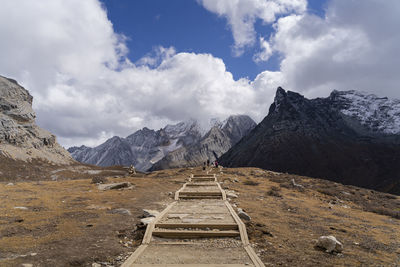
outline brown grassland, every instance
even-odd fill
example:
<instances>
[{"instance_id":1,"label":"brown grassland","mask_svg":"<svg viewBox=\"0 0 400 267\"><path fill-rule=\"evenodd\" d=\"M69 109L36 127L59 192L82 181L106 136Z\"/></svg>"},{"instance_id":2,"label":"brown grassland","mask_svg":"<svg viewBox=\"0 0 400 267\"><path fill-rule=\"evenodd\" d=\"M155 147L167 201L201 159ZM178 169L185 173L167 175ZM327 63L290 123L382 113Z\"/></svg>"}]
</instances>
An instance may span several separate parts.
<instances>
[{"instance_id":1,"label":"brown grassland","mask_svg":"<svg viewBox=\"0 0 400 267\"><path fill-rule=\"evenodd\" d=\"M199 172L200 168L187 168L166 170L145 174L139 173L133 177L125 176L126 170L117 167L104 169L104 173L89 170L102 170L97 167L75 165L69 168L41 167L32 182L23 178L29 176L29 169L19 179L4 178L0 184L0 266L20 266L24 263L30 263L36 266L90 266L94 262L118 266L140 244L145 228L139 224L144 208L161 210L173 200L170 193L178 190L190 173ZM247 212L253 219L246 223L250 241L266 266L400 266L400 200L396 196L351 186L347 186L323 180L271 172L255 168L234 168L217 174L223 188L236 191L239 197L229 201ZM345 246L342 254L329 254L315 247L315 240L322 235L334 235ZM130 182L135 186L130 189L99 191L91 178L104 175L111 182ZM57 179L49 175L40 180L40 172L46 171L58 174ZM292 185L291 178L304 187L299 188ZM125 213L118 209L130 210L131 215ZM14 207L27 207L19 210ZM15 185L7 185L11 181Z\"/></svg>"}]
</instances>

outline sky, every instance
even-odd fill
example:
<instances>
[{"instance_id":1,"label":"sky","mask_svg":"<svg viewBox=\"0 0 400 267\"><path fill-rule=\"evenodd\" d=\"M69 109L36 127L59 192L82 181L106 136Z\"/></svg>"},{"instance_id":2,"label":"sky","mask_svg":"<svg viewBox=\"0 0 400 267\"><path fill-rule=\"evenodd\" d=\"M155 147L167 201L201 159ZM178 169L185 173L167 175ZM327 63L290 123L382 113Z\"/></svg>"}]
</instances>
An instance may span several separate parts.
<instances>
[{"instance_id":1,"label":"sky","mask_svg":"<svg viewBox=\"0 0 400 267\"><path fill-rule=\"evenodd\" d=\"M307 97L327 97L332 90L357 90L393 98L400 98L400 60L398 49L400 45L400 1L396 0L152 0L141 1L121 0L12 0L0 0L0 75L15 79L33 95L38 124L56 135L60 143L66 147L81 145L95 146L115 135L124 137L143 127L158 129L166 125L193 118L205 124L212 118L222 119L234 114L248 114L258 123L266 116L278 86L301 93Z\"/></svg>"}]
</instances>

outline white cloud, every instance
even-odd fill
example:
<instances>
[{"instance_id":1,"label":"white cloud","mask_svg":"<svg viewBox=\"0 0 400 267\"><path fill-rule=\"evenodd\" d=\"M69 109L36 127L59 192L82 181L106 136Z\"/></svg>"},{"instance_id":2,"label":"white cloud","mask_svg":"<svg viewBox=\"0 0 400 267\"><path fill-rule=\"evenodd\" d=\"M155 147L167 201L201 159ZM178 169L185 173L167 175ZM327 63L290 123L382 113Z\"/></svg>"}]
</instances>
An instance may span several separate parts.
<instances>
[{"instance_id":1,"label":"white cloud","mask_svg":"<svg viewBox=\"0 0 400 267\"><path fill-rule=\"evenodd\" d=\"M174 47L165 48L161 46L156 46L158 47L154 47L152 53L147 54L141 58L135 63L138 65L145 65L151 67L155 67L159 65L165 60L170 58L176 54L176 51Z\"/></svg>"},{"instance_id":2,"label":"white cloud","mask_svg":"<svg viewBox=\"0 0 400 267\"><path fill-rule=\"evenodd\" d=\"M276 33L270 40L274 50L282 54L281 71L288 86L294 90L303 92L310 96L319 96L326 95L333 89L345 90L352 89L367 91L383 96L400 97L400 78L398 71L400 59L397 55L400 44L400 33L397 27L400 23L400 2L396 0L378 1L371 0L355 1L336 0L329 2L324 18L308 14L288 16L280 19L275 25Z\"/></svg>"},{"instance_id":3,"label":"white cloud","mask_svg":"<svg viewBox=\"0 0 400 267\"><path fill-rule=\"evenodd\" d=\"M267 41L262 37L260 37L259 41L260 43L261 51L257 53L253 56L253 61L257 62L255 63L265 62L269 60L273 53L273 51L268 41Z\"/></svg>"},{"instance_id":4,"label":"white cloud","mask_svg":"<svg viewBox=\"0 0 400 267\"><path fill-rule=\"evenodd\" d=\"M213 117L224 117L231 114L246 113L259 121L266 115L277 86L302 92L309 96L327 95L332 89L357 89L395 97L400 97L398 68L400 61L397 50L400 45L400 33L397 28L400 23L400 2L393 0L378 3L372 0L352 1L339 0L329 2L326 17L322 18L307 14L301 14L303 1L278 1L285 9L258 9L250 12L261 3L274 1L214 1L217 5L207 1L202 3L216 9L218 14L228 17L228 21L239 40L236 44L243 49L255 35L252 20L260 18L265 22L274 21L276 15L297 9L297 13L281 17L274 26L275 32L268 40L261 38L260 43L264 48L254 60L267 60L273 51L279 52L282 59L280 71L263 71L252 81L245 78L234 81L231 73L227 71L224 62L211 54L177 53L174 48L155 47L153 51L134 64L128 60L124 36L115 33L105 11L97 0L0 1L0 59L0 74L17 79L34 95L34 107L37 112L39 124L55 133L65 146L83 144L94 145L114 135L125 136L142 127L159 128L168 123L180 121L192 117L203 120ZM250 37L241 39L242 34ZM379 17L379 21L370 18Z\"/></svg>"},{"instance_id":5,"label":"white cloud","mask_svg":"<svg viewBox=\"0 0 400 267\"><path fill-rule=\"evenodd\" d=\"M235 43L234 46L234 54L239 57L247 46L251 46L255 44L256 37L256 33L254 29L254 24L258 18L264 23L269 24L275 22L277 16L292 13L302 13L306 10L307 4L307 0L217 0L198 0L206 9L221 16L226 18L231 29Z\"/></svg>"},{"instance_id":6,"label":"white cloud","mask_svg":"<svg viewBox=\"0 0 400 267\"><path fill-rule=\"evenodd\" d=\"M0 11L0 35L3 39L0 43L0 74L17 79L34 95L34 107L38 115L38 122L41 126L54 132L62 143L67 146L80 144L95 145L114 135L125 136L142 127L159 128L169 123L191 118L206 120L212 117L225 117L232 114L245 113L261 120L260 109L266 111L268 105L256 100L259 93L254 90L250 81L246 79L235 80L227 70L223 61L209 54L177 53L173 47L157 47L134 64L126 58L127 50L124 37L115 33L112 26L99 2L94 0L80 1L44 0L39 2L25 1L3 1Z\"/></svg>"}]
</instances>

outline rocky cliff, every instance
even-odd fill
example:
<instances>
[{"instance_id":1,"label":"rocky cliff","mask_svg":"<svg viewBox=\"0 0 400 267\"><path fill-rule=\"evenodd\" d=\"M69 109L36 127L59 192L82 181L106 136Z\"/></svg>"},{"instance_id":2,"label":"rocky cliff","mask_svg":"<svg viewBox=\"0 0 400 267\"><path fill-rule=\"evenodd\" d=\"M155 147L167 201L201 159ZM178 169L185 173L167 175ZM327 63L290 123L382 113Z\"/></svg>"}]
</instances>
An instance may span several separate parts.
<instances>
[{"instance_id":1,"label":"rocky cliff","mask_svg":"<svg viewBox=\"0 0 400 267\"><path fill-rule=\"evenodd\" d=\"M196 120L190 120L173 125L169 125L157 131L144 128L125 138L118 137L114 137L99 146L93 148L89 148L84 146L70 148L69 151L75 159L81 162L93 164L101 166L122 165L126 166L132 164L139 170L145 171L151 169L155 169L190 166L202 164L207 158L213 160L224 153L234 144L253 128L256 124L250 117L242 115L230 116L225 122L213 121L211 129L203 129Z\"/></svg>"},{"instance_id":2,"label":"rocky cliff","mask_svg":"<svg viewBox=\"0 0 400 267\"><path fill-rule=\"evenodd\" d=\"M202 165L208 159L212 161L216 160L220 156L227 151L252 129L257 125L249 116L243 115L237 115L235 116L230 116L227 120L222 123L218 122L198 141L189 146L184 146L168 154L158 162L154 164L151 170L156 170L169 168L173 168Z\"/></svg>"},{"instance_id":3,"label":"rocky cliff","mask_svg":"<svg viewBox=\"0 0 400 267\"><path fill-rule=\"evenodd\" d=\"M26 89L22 87L14 80L0 76L0 154L10 158L25 160L29 160L35 158L45 160L59 164L68 164L73 162L73 160L68 152L57 143L54 135L36 125L35 121L36 115L32 108L32 104L33 98Z\"/></svg>"},{"instance_id":4,"label":"rocky cliff","mask_svg":"<svg viewBox=\"0 0 400 267\"><path fill-rule=\"evenodd\" d=\"M326 178L335 181L400 194L400 132L399 128L400 112L400 101L387 99L356 91L333 91L328 98L307 99L298 93L288 91L278 88L274 102L271 106L268 114L260 124L219 159L225 167L252 166L281 172L285 172L314 177Z\"/></svg>"}]
</instances>

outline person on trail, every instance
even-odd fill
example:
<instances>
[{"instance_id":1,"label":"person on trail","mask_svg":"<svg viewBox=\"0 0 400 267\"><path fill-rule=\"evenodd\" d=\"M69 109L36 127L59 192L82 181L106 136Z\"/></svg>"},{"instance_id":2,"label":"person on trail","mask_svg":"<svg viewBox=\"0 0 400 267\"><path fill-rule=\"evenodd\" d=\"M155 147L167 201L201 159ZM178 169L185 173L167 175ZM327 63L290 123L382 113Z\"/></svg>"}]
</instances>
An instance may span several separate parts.
<instances>
[{"instance_id":1,"label":"person on trail","mask_svg":"<svg viewBox=\"0 0 400 267\"><path fill-rule=\"evenodd\" d=\"M134 166L132 165L131 164L128 170L128 172L131 176L132 175L136 174L136 171Z\"/></svg>"},{"instance_id":2,"label":"person on trail","mask_svg":"<svg viewBox=\"0 0 400 267\"><path fill-rule=\"evenodd\" d=\"M206 170L206 162L204 162L203 165L203 170Z\"/></svg>"},{"instance_id":3,"label":"person on trail","mask_svg":"<svg viewBox=\"0 0 400 267\"><path fill-rule=\"evenodd\" d=\"M207 159L207 167L211 166L210 165L210 161L211 160Z\"/></svg>"},{"instance_id":4,"label":"person on trail","mask_svg":"<svg viewBox=\"0 0 400 267\"><path fill-rule=\"evenodd\" d=\"M217 160L213 163L215 164L215 168L218 168L218 164Z\"/></svg>"}]
</instances>

